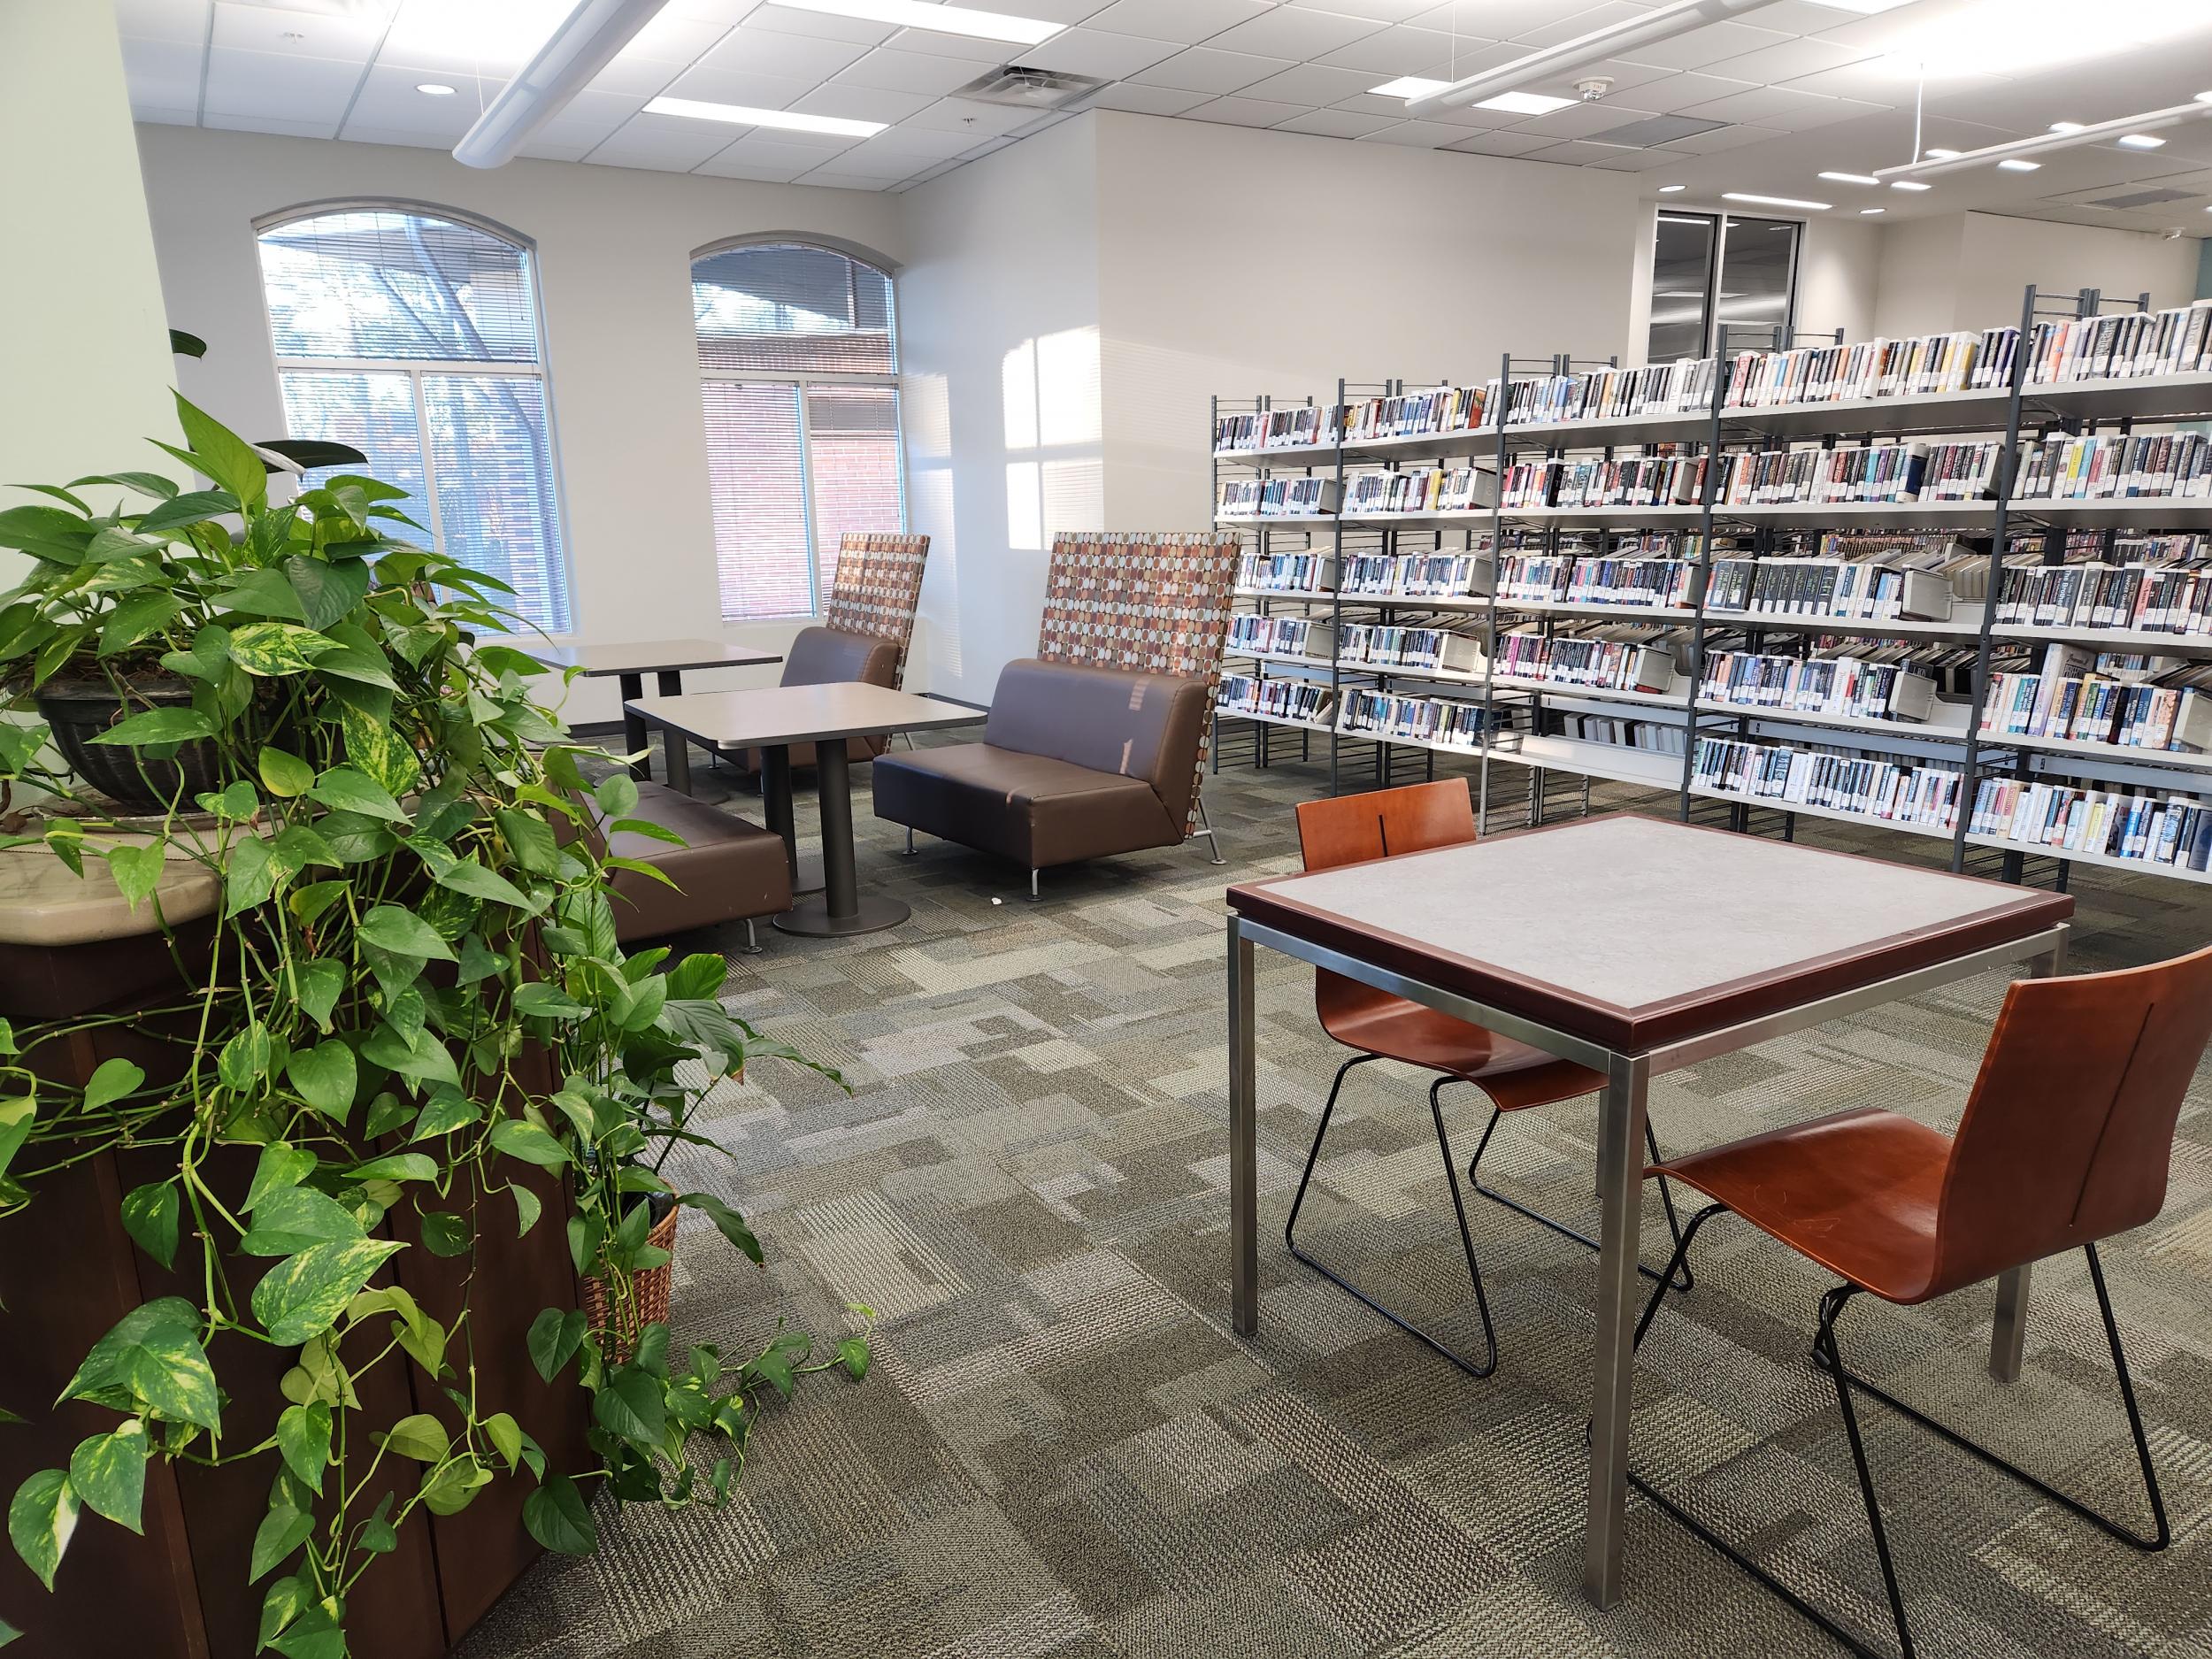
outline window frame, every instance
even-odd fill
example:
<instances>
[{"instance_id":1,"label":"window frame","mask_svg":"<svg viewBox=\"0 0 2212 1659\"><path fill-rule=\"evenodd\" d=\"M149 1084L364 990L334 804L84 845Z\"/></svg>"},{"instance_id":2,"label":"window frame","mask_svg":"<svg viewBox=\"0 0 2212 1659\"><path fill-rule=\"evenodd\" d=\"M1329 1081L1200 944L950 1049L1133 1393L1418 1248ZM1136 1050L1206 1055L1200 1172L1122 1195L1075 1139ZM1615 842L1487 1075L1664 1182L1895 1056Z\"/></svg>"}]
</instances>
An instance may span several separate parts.
<instances>
[{"instance_id":1,"label":"window frame","mask_svg":"<svg viewBox=\"0 0 2212 1659\"><path fill-rule=\"evenodd\" d=\"M903 424L902 361L899 336L899 302L896 263L863 246L832 236L792 232L746 234L706 244L693 250L687 266L687 294L695 294L697 264L714 256L750 248L799 247L838 255L883 277L889 290L891 371L885 373L821 371L710 370L697 363L698 327L694 300L694 361L702 387L710 382L795 388L797 405L797 447L807 557L809 610L798 611L721 617L723 625L772 624L820 618L824 613L822 559L817 543L817 488L807 393L811 387L887 387L893 394L895 467L899 508L898 534L909 533L910 497ZM706 435L702 390L703 435ZM710 454L710 498L711 502L711 457ZM719 591L718 549L717 585Z\"/></svg>"},{"instance_id":2,"label":"window frame","mask_svg":"<svg viewBox=\"0 0 2212 1659\"><path fill-rule=\"evenodd\" d=\"M1703 221L1708 227L1710 250L1701 304L1699 357L1713 355L1720 347L1724 329L1765 331L1769 325L1720 319L1717 315L1725 273L1728 232L1736 223L1788 227L1792 237L1782 318L1772 326L1784 344L1793 339L1806 219L1727 211L1676 207L1663 204L1655 211L1653 224L1653 253L1643 272L1646 312L1644 354L1649 361L1650 312L1659 303L1655 291L1655 266L1659 225L1667 219Z\"/></svg>"},{"instance_id":3,"label":"window frame","mask_svg":"<svg viewBox=\"0 0 2212 1659\"><path fill-rule=\"evenodd\" d=\"M565 478L551 377L541 265L536 239L486 216L439 204L404 197L343 196L302 204L256 217L251 222L264 339L269 342L281 408L283 376L288 373L406 374L416 417L429 521L426 528L434 547L444 548L438 483L431 450L431 427L423 381L425 375L534 380L541 387L557 534L554 558L566 616L562 628L544 631L550 639L573 638L577 631L579 604ZM347 211L395 212L443 219L492 237L524 255L530 294L534 363L497 359L297 357L277 352L274 318L269 308L267 280L260 267L260 241L269 232L301 221Z\"/></svg>"}]
</instances>

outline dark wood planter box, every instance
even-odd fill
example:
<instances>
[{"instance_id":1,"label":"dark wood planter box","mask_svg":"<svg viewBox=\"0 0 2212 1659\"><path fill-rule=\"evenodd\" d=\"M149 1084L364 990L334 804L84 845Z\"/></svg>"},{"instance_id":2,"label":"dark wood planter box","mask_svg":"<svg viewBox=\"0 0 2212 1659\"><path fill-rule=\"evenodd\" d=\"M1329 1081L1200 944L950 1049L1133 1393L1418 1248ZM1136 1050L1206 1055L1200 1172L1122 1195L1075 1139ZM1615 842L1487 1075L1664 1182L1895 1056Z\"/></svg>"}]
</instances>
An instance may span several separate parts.
<instances>
[{"instance_id":1,"label":"dark wood planter box","mask_svg":"<svg viewBox=\"0 0 2212 1659\"><path fill-rule=\"evenodd\" d=\"M274 1451L219 1470L150 1463L141 1538L86 1511L50 1595L5 1545L0 1545L0 1615L25 1633L7 1659L234 1659L253 1653L266 1583L247 1584L251 1542L278 1463ZM121 1195L174 1168L164 1153L103 1154L39 1183L34 1203L0 1224L0 1402L29 1421L0 1426L0 1503L35 1470L65 1465L79 1440L113 1427L115 1413L81 1402L50 1407L86 1350L132 1307L165 1294L199 1300L200 1263L188 1239L170 1273L136 1249L118 1220ZM527 1237L516 1239L513 1201L502 1190L485 1198L468 1329L449 1350L458 1369L474 1365L480 1398L511 1412L559 1470L588 1466L586 1399L571 1375L549 1387L528 1360L524 1333L541 1308L577 1306L578 1291L561 1225L568 1200L558 1179L510 1161L499 1171L537 1190L545 1213ZM350 1651L379 1659L430 1659L449 1651L541 1553L519 1519L530 1478L501 1474L457 1516L419 1517L362 1577L347 1605ZM0 944L0 1010L22 1025L69 1015L152 1007L174 1000L175 968L158 938L135 938L52 949ZM233 1336L211 1355L226 1389L227 1445L250 1446L273 1427L290 1354ZM25 1062L52 1079L81 1083L106 1057L130 1057L155 1078L176 1075L178 1048L142 1024L121 1024L42 1047ZM414 1363L395 1355L360 1379L365 1422L379 1427L420 1410L455 1420L450 1403ZM471 1261L407 1248L390 1267L426 1310L450 1325ZM212 1170L243 1193L255 1155L242 1148ZM413 1486L417 1466L399 1461L397 1478ZM456 1191L448 1207L467 1210L472 1194Z\"/></svg>"}]
</instances>

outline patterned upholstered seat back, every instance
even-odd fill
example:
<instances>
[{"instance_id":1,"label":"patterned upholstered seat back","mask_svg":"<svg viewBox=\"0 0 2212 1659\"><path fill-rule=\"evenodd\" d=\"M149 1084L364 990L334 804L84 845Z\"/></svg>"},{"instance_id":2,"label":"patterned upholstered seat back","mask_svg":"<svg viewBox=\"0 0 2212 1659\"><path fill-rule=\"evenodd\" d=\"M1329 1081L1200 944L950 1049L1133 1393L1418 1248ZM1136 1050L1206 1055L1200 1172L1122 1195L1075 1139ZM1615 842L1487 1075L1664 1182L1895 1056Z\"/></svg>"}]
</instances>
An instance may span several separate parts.
<instances>
[{"instance_id":1,"label":"patterned upholstered seat back","mask_svg":"<svg viewBox=\"0 0 2212 1659\"><path fill-rule=\"evenodd\" d=\"M931 538L926 535L880 534L846 534L841 540L840 555L823 622L828 628L892 640L898 648L895 685L901 685Z\"/></svg>"},{"instance_id":2,"label":"patterned upholstered seat back","mask_svg":"<svg viewBox=\"0 0 2212 1659\"><path fill-rule=\"evenodd\" d=\"M1065 533L1055 537L1037 656L1042 660L1176 676L1206 676L1210 705L1218 678L1240 543L1236 534L1098 533ZM1212 731L1210 719L1199 746L1187 831L1195 823L1198 777L1202 777Z\"/></svg>"}]
</instances>

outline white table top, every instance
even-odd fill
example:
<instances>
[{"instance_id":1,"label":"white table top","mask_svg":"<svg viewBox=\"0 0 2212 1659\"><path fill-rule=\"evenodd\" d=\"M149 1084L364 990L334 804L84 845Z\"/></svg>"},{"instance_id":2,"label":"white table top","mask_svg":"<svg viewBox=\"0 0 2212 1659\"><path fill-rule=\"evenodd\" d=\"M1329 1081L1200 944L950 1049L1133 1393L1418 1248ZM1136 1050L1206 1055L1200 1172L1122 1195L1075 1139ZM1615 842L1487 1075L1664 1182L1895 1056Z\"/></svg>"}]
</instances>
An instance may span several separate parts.
<instances>
[{"instance_id":1,"label":"white table top","mask_svg":"<svg viewBox=\"0 0 2212 1659\"><path fill-rule=\"evenodd\" d=\"M764 748L909 731L943 729L979 723L987 718L987 710L861 682L835 682L826 684L753 688L675 696L649 696L627 701L624 708L658 726L672 728L710 747L723 749Z\"/></svg>"}]
</instances>

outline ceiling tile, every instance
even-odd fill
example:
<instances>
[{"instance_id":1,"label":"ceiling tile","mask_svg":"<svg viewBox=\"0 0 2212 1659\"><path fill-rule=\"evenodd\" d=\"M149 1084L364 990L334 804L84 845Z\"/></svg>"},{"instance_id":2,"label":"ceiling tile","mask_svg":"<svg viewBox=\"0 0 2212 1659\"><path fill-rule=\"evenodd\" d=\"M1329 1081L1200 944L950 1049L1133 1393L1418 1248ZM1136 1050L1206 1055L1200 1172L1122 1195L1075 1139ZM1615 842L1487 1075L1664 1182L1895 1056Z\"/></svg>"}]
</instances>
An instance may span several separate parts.
<instances>
[{"instance_id":1,"label":"ceiling tile","mask_svg":"<svg viewBox=\"0 0 2212 1659\"><path fill-rule=\"evenodd\" d=\"M1879 57L1794 77L1781 78L1791 89L1829 96L1857 98L1893 106L1911 104L1918 89L1916 76L1893 61ZM1947 73L1934 95L1938 104L1948 105L1965 94L1983 89L2003 89L2008 98L2018 96L2011 90L2016 83L1993 75ZM1732 73L1732 64L1715 65L1716 73Z\"/></svg>"},{"instance_id":2,"label":"ceiling tile","mask_svg":"<svg viewBox=\"0 0 2212 1659\"><path fill-rule=\"evenodd\" d=\"M861 120L895 123L936 102L929 96L891 90L830 83L823 86L792 102L787 107L795 111Z\"/></svg>"},{"instance_id":3,"label":"ceiling tile","mask_svg":"<svg viewBox=\"0 0 2212 1659\"><path fill-rule=\"evenodd\" d=\"M1818 0L1773 0L1759 10L1759 27L1802 35L1812 35L1864 20L1866 13L1847 9L1841 4L1820 4Z\"/></svg>"},{"instance_id":4,"label":"ceiling tile","mask_svg":"<svg viewBox=\"0 0 2212 1659\"><path fill-rule=\"evenodd\" d=\"M1308 61L1379 31L1384 25L1376 19L1349 17L1303 8L1285 6L1236 26L1210 38L1210 43L1217 50L1287 58L1294 61Z\"/></svg>"},{"instance_id":5,"label":"ceiling tile","mask_svg":"<svg viewBox=\"0 0 2212 1659\"><path fill-rule=\"evenodd\" d=\"M1849 47L1808 37L1770 46L1707 65L1717 74L1768 85L1862 61L1875 55L1865 49Z\"/></svg>"},{"instance_id":6,"label":"ceiling tile","mask_svg":"<svg viewBox=\"0 0 2212 1659\"><path fill-rule=\"evenodd\" d=\"M891 26L764 4L748 16L748 24L780 32L846 41L871 46L885 43L895 31Z\"/></svg>"},{"instance_id":7,"label":"ceiling tile","mask_svg":"<svg viewBox=\"0 0 2212 1659\"><path fill-rule=\"evenodd\" d=\"M617 61L626 58L650 59L687 66L695 63L728 33L728 24L703 20L670 13L664 10L650 18L618 54Z\"/></svg>"},{"instance_id":8,"label":"ceiling tile","mask_svg":"<svg viewBox=\"0 0 2212 1659\"><path fill-rule=\"evenodd\" d=\"M1307 64L1282 72L1242 89L1243 96L1314 106L1324 105L1365 93L1377 81L1373 73Z\"/></svg>"},{"instance_id":9,"label":"ceiling tile","mask_svg":"<svg viewBox=\"0 0 2212 1659\"><path fill-rule=\"evenodd\" d=\"M887 189L889 183L898 181L868 178L858 178L818 170L802 177L795 182L809 186L879 193Z\"/></svg>"},{"instance_id":10,"label":"ceiling tile","mask_svg":"<svg viewBox=\"0 0 2212 1659\"><path fill-rule=\"evenodd\" d=\"M1622 152L1579 142L1571 142L1526 152L1519 158L1556 165L1586 166Z\"/></svg>"},{"instance_id":11,"label":"ceiling tile","mask_svg":"<svg viewBox=\"0 0 2212 1659\"><path fill-rule=\"evenodd\" d=\"M833 77L835 82L941 96L978 78L981 66L966 60L879 48Z\"/></svg>"},{"instance_id":12,"label":"ceiling tile","mask_svg":"<svg viewBox=\"0 0 2212 1659\"><path fill-rule=\"evenodd\" d=\"M1637 46L1627 54L1636 61L1676 69L1699 69L1727 58L1788 43L1793 37L1778 31L1725 22L1700 27L1663 42Z\"/></svg>"},{"instance_id":13,"label":"ceiling tile","mask_svg":"<svg viewBox=\"0 0 2212 1659\"><path fill-rule=\"evenodd\" d=\"M810 79L748 73L725 69L694 68L675 78L665 89L665 96L755 108L782 109L818 84Z\"/></svg>"},{"instance_id":14,"label":"ceiling tile","mask_svg":"<svg viewBox=\"0 0 2212 1659\"><path fill-rule=\"evenodd\" d=\"M1652 118L1654 111L1609 102L1581 103L1537 117L1527 118L1515 123L1514 130L1531 132L1550 137L1555 141L1581 138Z\"/></svg>"},{"instance_id":15,"label":"ceiling tile","mask_svg":"<svg viewBox=\"0 0 2212 1659\"><path fill-rule=\"evenodd\" d=\"M209 27L210 0L113 0L119 33L127 39L160 40L205 46Z\"/></svg>"},{"instance_id":16,"label":"ceiling tile","mask_svg":"<svg viewBox=\"0 0 2212 1659\"><path fill-rule=\"evenodd\" d=\"M1765 118L1815 110L1827 101L1816 96L1773 87L1762 87L1682 108L1678 113L1731 122L1762 120Z\"/></svg>"},{"instance_id":17,"label":"ceiling tile","mask_svg":"<svg viewBox=\"0 0 2212 1659\"><path fill-rule=\"evenodd\" d=\"M1214 34L1266 13L1272 8L1263 0L1118 0L1086 20L1089 27L1187 44L1200 42ZM1019 5L1019 0L1002 0L1006 4Z\"/></svg>"},{"instance_id":18,"label":"ceiling tile","mask_svg":"<svg viewBox=\"0 0 2212 1659\"><path fill-rule=\"evenodd\" d=\"M1189 113L1189 118L1217 123L1252 127L1269 127L1308 111L1296 104L1232 96L1218 98L1194 107Z\"/></svg>"},{"instance_id":19,"label":"ceiling tile","mask_svg":"<svg viewBox=\"0 0 2212 1659\"><path fill-rule=\"evenodd\" d=\"M133 120L142 123L195 127L199 125L197 108L180 109L167 109L156 106L137 104L134 101L132 107Z\"/></svg>"},{"instance_id":20,"label":"ceiling tile","mask_svg":"<svg viewBox=\"0 0 2212 1659\"><path fill-rule=\"evenodd\" d=\"M740 129L726 125L653 114L638 114L593 150L588 159L597 164L687 171L728 146Z\"/></svg>"},{"instance_id":21,"label":"ceiling tile","mask_svg":"<svg viewBox=\"0 0 2212 1659\"><path fill-rule=\"evenodd\" d=\"M1027 123L1033 111L963 98L946 98L904 119L902 126L964 132L977 136L1002 134Z\"/></svg>"},{"instance_id":22,"label":"ceiling tile","mask_svg":"<svg viewBox=\"0 0 2212 1659\"><path fill-rule=\"evenodd\" d=\"M457 4L452 0L403 0L384 37L378 62L439 73L509 76L525 65L550 35L570 9L560 0L513 0L503 5Z\"/></svg>"},{"instance_id":23,"label":"ceiling tile","mask_svg":"<svg viewBox=\"0 0 2212 1659\"><path fill-rule=\"evenodd\" d=\"M204 48L200 43L127 36L121 41L122 57L130 101L134 112L144 106L197 110L203 80Z\"/></svg>"},{"instance_id":24,"label":"ceiling tile","mask_svg":"<svg viewBox=\"0 0 2212 1659\"><path fill-rule=\"evenodd\" d=\"M657 96L665 90L672 81L685 72L690 65L643 58L634 58L626 54L618 57L596 74L588 85L601 90L643 98Z\"/></svg>"},{"instance_id":25,"label":"ceiling tile","mask_svg":"<svg viewBox=\"0 0 2212 1659\"><path fill-rule=\"evenodd\" d=\"M1358 138L1397 123L1389 118L1363 114L1340 110L1325 109L1314 111L1279 123L1276 129L1344 139Z\"/></svg>"},{"instance_id":26,"label":"ceiling tile","mask_svg":"<svg viewBox=\"0 0 2212 1659\"><path fill-rule=\"evenodd\" d=\"M1733 125L1670 141L1668 148L1697 155L1717 154L1754 144L1785 140L1789 135L1778 130L1753 125Z\"/></svg>"},{"instance_id":27,"label":"ceiling tile","mask_svg":"<svg viewBox=\"0 0 2212 1659\"><path fill-rule=\"evenodd\" d=\"M1647 15L1650 8L1646 0L1610 0L1609 4L1585 4L1551 20L1510 28L1494 24L1486 33L1502 33L1509 39L1531 48L1547 48L1632 20L1640 20Z\"/></svg>"},{"instance_id":28,"label":"ceiling tile","mask_svg":"<svg viewBox=\"0 0 2212 1659\"><path fill-rule=\"evenodd\" d=\"M1212 47L1191 48L1128 78L1140 83L1224 95L1294 65L1291 60L1218 50Z\"/></svg>"},{"instance_id":29,"label":"ceiling tile","mask_svg":"<svg viewBox=\"0 0 2212 1659\"><path fill-rule=\"evenodd\" d=\"M818 82L857 61L871 50L858 43L820 37L789 35L748 24L731 31L698 59L698 67L728 70L736 73L800 78Z\"/></svg>"},{"instance_id":30,"label":"ceiling tile","mask_svg":"<svg viewBox=\"0 0 2212 1659\"><path fill-rule=\"evenodd\" d=\"M366 62L375 52L387 29L384 17L354 18L269 6L233 4L224 0L214 5L211 43L222 48L324 58Z\"/></svg>"},{"instance_id":31,"label":"ceiling tile","mask_svg":"<svg viewBox=\"0 0 2212 1659\"><path fill-rule=\"evenodd\" d=\"M864 141L846 154L853 156L890 157L900 157L933 161L956 157L973 148L976 141L972 136L934 129L909 127L901 126Z\"/></svg>"},{"instance_id":32,"label":"ceiling tile","mask_svg":"<svg viewBox=\"0 0 2212 1659\"><path fill-rule=\"evenodd\" d=\"M1009 62L1023 50L1015 43L902 27L884 43L889 49L967 62L979 65L998 65ZM971 78L980 70L971 71Z\"/></svg>"},{"instance_id":33,"label":"ceiling tile","mask_svg":"<svg viewBox=\"0 0 2212 1659\"><path fill-rule=\"evenodd\" d=\"M1037 46L1022 49L1018 61L1025 65L1114 80L1122 79L1176 55L1181 49L1179 42L1120 35L1086 27L1071 28Z\"/></svg>"},{"instance_id":34,"label":"ceiling tile","mask_svg":"<svg viewBox=\"0 0 2212 1659\"><path fill-rule=\"evenodd\" d=\"M1420 27L1432 27L1489 40L1516 39L1531 31L1541 30L1575 14L1589 11L1599 0L1446 0L1440 5L1432 0L1430 7L1414 19Z\"/></svg>"},{"instance_id":35,"label":"ceiling tile","mask_svg":"<svg viewBox=\"0 0 2212 1659\"><path fill-rule=\"evenodd\" d=\"M762 0L668 0L664 9L668 14L735 25L749 16L762 4Z\"/></svg>"},{"instance_id":36,"label":"ceiling tile","mask_svg":"<svg viewBox=\"0 0 2212 1659\"><path fill-rule=\"evenodd\" d=\"M827 164L834 155L850 148L856 141L816 134L800 134L767 129L756 129L718 155L716 159L728 158L771 167L790 166L802 172ZM803 138L824 140L820 142L788 142Z\"/></svg>"},{"instance_id":37,"label":"ceiling tile","mask_svg":"<svg viewBox=\"0 0 2212 1659\"><path fill-rule=\"evenodd\" d=\"M203 118L203 125L211 128L296 137L331 139L338 135L335 115L321 119L285 119L211 111ZM443 141L414 134L383 134L363 142L420 144L443 148Z\"/></svg>"},{"instance_id":38,"label":"ceiling tile","mask_svg":"<svg viewBox=\"0 0 2212 1659\"><path fill-rule=\"evenodd\" d=\"M1587 164L1598 170L1638 173L1654 171L1689 159L1683 154L1663 147L1641 150L1617 150L1609 156Z\"/></svg>"},{"instance_id":39,"label":"ceiling tile","mask_svg":"<svg viewBox=\"0 0 2212 1659\"><path fill-rule=\"evenodd\" d=\"M1087 99L1084 107L1107 109L1160 116L1180 115L1210 100L1213 94L1141 85L1123 82L1102 89Z\"/></svg>"},{"instance_id":40,"label":"ceiling tile","mask_svg":"<svg viewBox=\"0 0 2212 1659\"><path fill-rule=\"evenodd\" d=\"M1346 67L1394 78L1428 70L1451 60L1455 47L1462 50L1481 48L1485 42L1471 42L1440 31L1394 25L1322 56L1317 61L1327 65Z\"/></svg>"},{"instance_id":41,"label":"ceiling tile","mask_svg":"<svg viewBox=\"0 0 2212 1659\"><path fill-rule=\"evenodd\" d=\"M541 130L522 144L516 152L518 157L563 162L581 162L596 142L567 142L549 140Z\"/></svg>"},{"instance_id":42,"label":"ceiling tile","mask_svg":"<svg viewBox=\"0 0 2212 1659\"><path fill-rule=\"evenodd\" d=\"M1617 58L1609 58L1567 72L1528 81L1524 89L1555 96L1576 96L1575 81L1601 76L1613 82L1608 95L1616 97L1632 89L1676 78L1676 72L1661 67Z\"/></svg>"},{"instance_id":43,"label":"ceiling tile","mask_svg":"<svg viewBox=\"0 0 2212 1659\"><path fill-rule=\"evenodd\" d=\"M725 155L710 158L690 171L695 175L772 183L791 183L808 169L803 165L775 166L731 159Z\"/></svg>"},{"instance_id":44,"label":"ceiling tile","mask_svg":"<svg viewBox=\"0 0 2212 1659\"><path fill-rule=\"evenodd\" d=\"M460 82L456 96L432 96L419 92L419 73L390 65L370 68L345 116L348 131L357 127L419 132L456 141L472 127L485 105L500 91L502 83L495 81ZM638 107L633 100L626 115Z\"/></svg>"},{"instance_id":45,"label":"ceiling tile","mask_svg":"<svg viewBox=\"0 0 2212 1659\"><path fill-rule=\"evenodd\" d=\"M1288 0L1292 6L1323 11L1340 15L1369 19L1386 23L1403 22L1432 9L1435 0Z\"/></svg>"},{"instance_id":46,"label":"ceiling tile","mask_svg":"<svg viewBox=\"0 0 2212 1659\"><path fill-rule=\"evenodd\" d=\"M1356 142L1366 143L1385 143L1409 148L1437 150L1464 136L1463 129L1444 123L1416 119L1400 122L1381 129Z\"/></svg>"},{"instance_id":47,"label":"ceiling tile","mask_svg":"<svg viewBox=\"0 0 2212 1659\"><path fill-rule=\"evenodd\" d=\"M1507 157L1523 156L1531 151L1552 147L1553 141L1540 134L1508 130L1467 134L1445 147L1452 151Z\"/></svg>"},{"instance_id":48,"label":"ceiling tile","mask_svg":"<svg viewBox=\"0 0 2212 1659\"><path fill-rule=\"evenodd\" d=\"M588 152L611 135L636 111L635 99L617 99L609 95L596 95L588 91L579 95L564 111L534 134L534 141L541 140L564 147L577 146ZM580 111L584 99L609 96L609 105L592 104L589 114Z\"/></svg>"},{"instance_id":49,"label":"ceiling tile","mask_svg":"<svg viewBox=\"0 0 2212 1659\"><path fill-rule=\"evenodd\" d=\"M365 65L211 47L208 54L204 107L207 111L307 123L336 122L364 76Z\"/></svg>"},{"instance_id":50,"label":"ceiling tile","mask_svg":"<svg viewBox=\"0 0 2212 1659\"><path fill-rule=\"evenodd\" d=\"M1754 84L1702 73L1678 73L1649 83L1637 90L1636 104L1661 113L1681 113L1691 106L1743 93L1759 90Z\"/></svg>"}]
</instances>

